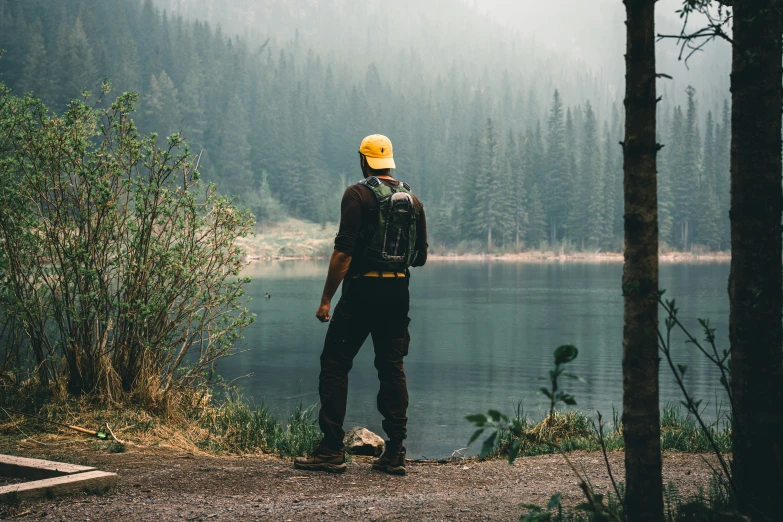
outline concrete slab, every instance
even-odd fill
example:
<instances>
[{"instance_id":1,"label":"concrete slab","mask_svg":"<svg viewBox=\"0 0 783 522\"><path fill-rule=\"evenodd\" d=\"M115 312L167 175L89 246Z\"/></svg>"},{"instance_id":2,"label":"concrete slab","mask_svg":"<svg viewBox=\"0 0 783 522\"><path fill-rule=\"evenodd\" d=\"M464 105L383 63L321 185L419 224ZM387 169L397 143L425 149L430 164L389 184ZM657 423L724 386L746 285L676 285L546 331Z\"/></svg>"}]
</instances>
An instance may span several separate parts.
<instances>
[{"instance_id":1,"label":"concrete slab","mask_svg":"<svg viewBox=\"0 0 783 522\"><path fill-rule=\"evenodd\" d=\"M36 459L6 455L0 455L0 475L11 477L30 479L26 482L0 487L0 502L14 502L22 500L51 498L58 495L72 494L86 492L102 492L116 485L117 481L117 474L97 470L93 467Z\"/></svg>"},{"instance_id":2,"label":"concrete slab","mask_svg":"<svg viewBox=\"0 0 783 522\"><path fill-rule=\"evenodd\" d=\"M33 480L45 478L49 478L95 470L93 467L28 458L5 455L0 455L0 476L16 477L25 478Z\"/></svg>"},{"instance_id":3,"label":"concrete slab","mask_svg":"<svg viewBox=\"0 0 783 522\"><path fill-rule=\"evenodd\" d=\"M60 495L82 493L82 492L93 493L102 492L116 485L117 481L117 474L96 470L77 473L51 478L0 487L0 502L50 498Z\"/></svg>"}]
</instances>

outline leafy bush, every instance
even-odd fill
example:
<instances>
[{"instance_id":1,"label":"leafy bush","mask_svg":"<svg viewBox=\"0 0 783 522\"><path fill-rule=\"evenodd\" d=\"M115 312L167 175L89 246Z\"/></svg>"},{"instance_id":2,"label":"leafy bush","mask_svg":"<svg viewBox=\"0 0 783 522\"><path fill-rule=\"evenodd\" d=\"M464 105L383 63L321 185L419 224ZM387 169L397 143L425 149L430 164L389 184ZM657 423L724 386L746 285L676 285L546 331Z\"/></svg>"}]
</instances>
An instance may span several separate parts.
<instances>
[{"instance_id":1,"label":"leafy bush","mask_svg":"<svg viewBox=\"0 0 783 522\"><path fill-rule=\"evenodd\" d=\"M248 233L253 224L253 216L199 181L198 162L176 133L161 147L156 135L140 136L131 118L138 96L125 92L104 110L81 101L73 101L63 116L52 116L43 104L32 97L18 98L0 83L0 239L0 315L5 323L5 354L2 380L13 389L25 382L49 391L63 381L72 395L93 394L109 401L132 400L152 406L163 406L178 393L212 381L216 360L231 354L244 329L254 319L242 304L247 279L239 277L242 252L234 240ZM103 95L110 93L110 84L104 83Z\"/></svg>"}]
</instances>

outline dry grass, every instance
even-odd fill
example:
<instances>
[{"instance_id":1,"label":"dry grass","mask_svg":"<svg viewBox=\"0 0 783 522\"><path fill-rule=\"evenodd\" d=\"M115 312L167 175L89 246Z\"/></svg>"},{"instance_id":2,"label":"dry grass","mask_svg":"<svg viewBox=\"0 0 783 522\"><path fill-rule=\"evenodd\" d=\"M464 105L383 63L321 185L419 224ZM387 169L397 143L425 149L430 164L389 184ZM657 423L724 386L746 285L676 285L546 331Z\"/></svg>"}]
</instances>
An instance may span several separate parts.
<instances>
[{"instance_id":1,"label":"dry grass","mask_svg":"<svg viewBox=\"0 0 783 522\"><path fill-rule=\"evenodd\" d=\"M106 404L90 399L52 401L37 411L36 415L42 419L114 434L120 443L111 439L102 442L110 451L122 452L125 445L167 447L198 454L273 454L283 456L294 456L308 453L320 438L312 408L299 408L283 423L262 406L254 407L240 401L230 400L218 405L200 403L194 399L187 408L170 408L164 411L153 412L130 405ZM0 436L23 446L57 444L63 440L76 437L89 439L89 436L52 423L0 409Z\"/></svg>"},{"instance_id":2,"label":"dry grass","mask_svg":"<svg viewBox=\"0 0 783 522\"><path fill-rule=\"evenodd\" d=\"M601 447L595 421L580 411L556 412L550 422L549 416L539 421L532 421L519 411L517 416L526 430L518 453L523 456L532 456L553 453L559 450L567 452L576 450L599 451ZM709 439L693 417L689 415L678 405L665 405L661 412L661 440L662 450L669 451L694 453L713 452ZM710 434L721 453L728 453L731 449L731 433L728 419L719 414L719 420L709 425ZM615 411L613 422L604 428L604 443L609 451L622 450L624 446L622 425ZM507 431L499 439L494 456L506 456L515 439Z\"/></svg>"}]
</instances>

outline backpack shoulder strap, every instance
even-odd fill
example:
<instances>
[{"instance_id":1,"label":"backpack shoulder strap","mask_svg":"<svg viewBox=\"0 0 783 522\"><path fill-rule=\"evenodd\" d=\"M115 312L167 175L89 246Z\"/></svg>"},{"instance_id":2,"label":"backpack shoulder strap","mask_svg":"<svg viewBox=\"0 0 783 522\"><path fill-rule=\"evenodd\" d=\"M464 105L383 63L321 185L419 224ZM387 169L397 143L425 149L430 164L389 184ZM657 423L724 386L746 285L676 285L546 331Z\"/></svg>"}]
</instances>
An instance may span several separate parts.
<instances>
[{"instance_id":1,"label":"backpack shoulder strap","mask_svg":"<svg viewBox=\"0 0 783 522\"><path fill-rule=\"evenodd\" d=\"M397 191L383 183L375 176L371 176L358 182L358 184L366 187L371 190L378 200L385 197L389 197Z\"/></svg>"}]
</instances>

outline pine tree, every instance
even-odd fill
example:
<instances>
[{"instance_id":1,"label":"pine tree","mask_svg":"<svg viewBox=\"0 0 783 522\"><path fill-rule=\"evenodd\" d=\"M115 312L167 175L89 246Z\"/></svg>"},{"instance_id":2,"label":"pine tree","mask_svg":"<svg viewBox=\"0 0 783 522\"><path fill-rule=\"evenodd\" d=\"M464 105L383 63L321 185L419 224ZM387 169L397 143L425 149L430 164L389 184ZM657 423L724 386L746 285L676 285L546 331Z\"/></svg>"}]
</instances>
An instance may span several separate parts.
<instances>
[{"instance_id":1,"label":"pine tree","mask_svg":"<svg viewBox=\"0 0 783 522\"><path fill-rule=\"evenodd\" d=\"M527 199L526 174L529 167L526 150L527 146L523 137L520 135L519 140L515 139L513 132L509 131L508 143L506 148L507 166L510 173L512 189L508 191L510 198L510 205L513 218L513 241L516 253L520 251L522 239L525 237L528 220L527 208L525 204Z\"/></svg>"},{"instance_id":2,"label":"pine tree","mask_svg":"<svg viewBox=\"0 0 783 522\"><path fill-rule=\"evenodd\" d=\"M493 120L489 118L486 123L484 136L481 142L481 161L476 183L476 199L475 228L480 236L484 236L488 253L493 250L497 241L493 239L493 235L502 237L503 233L500 228L504 226L504 218L508 216L503 191L508 191L508 171L501 164L501 152Z\"/></svg>"},{"instance_id":3,"label":"pine tree","mask_svg":"<svg viewBox=\"0 0 783 522\"><path fill-rule=\"evenodd\" d=\"M218 132L218 147L214 150L206 150L211 159L211 163L217 175L215 179L219 188L226 193L239 192L240 203L247 205L247 201L242 198L242 192L236 189L242 187L246 189L254 186L253 177L248 158L250 150L248 142L249 126L242 102L236 93L229 101L226 110L226 116Z\"/></svg>"},{"instance_id":4,"label":"pine tree","mask_svg":"<svg viewBox=\"0 0 783 522\"><path fill-rule=\"evenodd\" d=\"M554 245L562 235L566 221L568 202L567 198L568 190L568 162L566 146L566 135L562 100L558 91L555 89L549 115L546 156L547 164L545 203L548 217L550 243Z\"/></svg>"},{"instance_id":5,"label":"pine tree","mask_svg":"<svg viewBox=\"0 0 783 522\"><path fill-rule=\"evenodd\" d=\"M242 196L243 202L255 215L257 223L261 225L270 225L279 221L285 216L285 212L281 204L272 195L269 187L268 178L268 173L262 172L260 178L261 180L256 190L249 190Z\"/></svg>"},{"instance_id":6,"label":"pine tree","mask_svg":"<svg viewBox=\"0 0 783 522\"><path fill-rule=\"evenodd\" d=\"M533 184L528 193L528 201L527 205L528 211L528 226L526 236L526 243L533 248L539 248L543 243L547 241L547 217L544 209L542 197L537 184Z\"/></svg>"},{"instance_id":7,"label":"pine tree","mask_svg":"<svg viewBox=\"0 0 783 522\"><path fill-rule=\"evenodd\" d=\"M603 174L602 157L598 134L598 123L591 105L588 101L585 108L580 155L581 165L581 187L576 187L581 193L581 197L575 203L576 216L583 223L581 247L584 251L586 246L596 246L601 242L605 209L605 178Z\"/></svg>"},{"instance_id":8,"label":"pine tree","mask_svg":"<svg viewBox=\"0 0 783 522\"><path fill-rule=\"evenodd\" d=\"M673 158L674 162L672 170L673 178L673 194L675 205L675 218L676 236L682 249L687 251L692 245L693 221L696 212L695 203L695 195L698 189L700 154L700 141L697 121L695 91L691 86L686 91L688 101L686 114L684 118L680 108L675 109L675 113L672 124L674 128L672 132L676 140L676 151Z\"/></svg>"},{"instance_id":9,"label":"pine tree","mask_svg":"<svg viewBox=\"0 0 783 522\"><path fill-rule=\"evenodd\" d=\"M50 99L52 85L51 78L47 75L48 58L43 36L39 32L35 32L29 37L28 48L25 57L21 77L18 85L18 89L23 92L33 92L35 96L44 100Z\"/></svg>"},{"instance_id":10,"label":"pine tree","mask_svg":"<svg viewBox=\"0 0 783 522\"><path fill-rule=\"evenodd\" d=\"M699 243L714 251L721 249L721 240L720 219L719 206L714 186L709 185L704 187L699 196L705 200L702 206L702 213L700 217L699 230Z\"/></svg>"},{"instance_id":11,"label":"pine tree","mask_svg":"<svg viewBox=\"0 0 783 522\"><path fill-rule=\"evenodd\" d=\"M528 129L527 148L528 157L530 168L528 178L531 184L538 184L540 187L546 183L546 154L543 140L541 124L540 120L537 120L534 130Z\"/></svg>"},{"instance_id":12,"label":"pine tree","mask_svg":"<svg viewBox=\"0 0 783 522\"><path fill-rule=\"evenodd\" d=\"M664 147L658 154L658 208L659 230L659 243L662 251L672 244L673 216L673 203L671 173L671 154L675 145L672 137L668 134L671 128L667 123L669 119L664 117L667 112L665 107L659 107L659 125L657 126L659 134L662 134L662 129L666 129L665 138L658 138L659 143L663 143Z\"/></svg>"},{"instance_id":13,"label":"pine tree","mask_svg":"<svg viewBox=\"0 0 783 522\"><path fill-rule=\"evenodd\" d=\"M695 240L700 244L711 249L719 249L721 241L719 206L716 191L717 180L716 171L715 130L712 112L708 111L705 127L704 145L699 180L697 203L698 214L696 218L697 227Z\"/></svg>"},{"instance_id":14,"label":"pine tree","mask_svg":"<svg viewBox=\"0 0 783 522\"><path fill-rule=\"evenodd\" d=\"M164 138L181 131L182 113L180 106L178 90L171 79L165 71L161 71L158 76L153 75L150 81L150 88L144 98L144 112L149 128L157 128Z\"/></svg>"},{"instance_id":15,"label":"pine tree","mask_svg":"<svg viewBox=\"0 0 783 522\"><path fill-rule=\"evenodd\" d=\"M591 243L596 244L598 241L594 232L596 228L595 220L600 220L604 212L604 193L605 189L602 174L602 155L599 143L597 119L589 100L585 106L580 145L580 168L574 190L576 196L573 199L572 209L575 221L581 224L580 237L578 237L579 247L583 250Z\"/></svg>"},{"instance_id":16,"label":"pine tree","mask_svg":"<svg viewBox=\"0 0 783 522\"><path fill-rule=\"evenodd\" d=\"M66 105L69 101L80 98L83 90L94 90L99 85L99 75L95 66L92 49L81 21L78 17L73 23L63 22L60 27L55 52L49 54L52 61L50 66L51 78L58 78L58 88L52 98L53 102L58 109Z\"/></svg>"},{"instance_id":17,"label":"pine tree","mask_svg":"<svg viewBox=\"0 0 783 522\"><path fill-rule=\"evenodd\" d=\"M622 148L618 145L624 133L622 111L618 108L617 104L613 104L612 111L612 118L611 133L607 142L605 161L607 166L606 173L607 209L608 229L606 235L607 239L606 248L615 251L622 251L624 238L624 177Z\"/></svg>"},{"instance_id":18,"label":"pine tree","mask_svg":"<svg viewBox=\"0 0 783 522\"><path fill-rule=\"evenodd\" d=\"M566 207L564 211L565 217L565 224L563 232L564 239L582 242L584 237L583 228L583 222L574 218L575 210L579 202L578 199L583 195L581 189L583 172L577 169L575 152L577 148L576 130L572 113L570 107L566 113L565 135L566 157L566 164L567 168L565 177L567 188L564 194L566 201Z\"/></svg>"},{"instance_id":19,"label":"pine tree","mask_svg":"<svg viewBox=\"0 0 783 522\"><path fill-rule=\"evenodd\" d=\"M126 27L120 38L120 43L117 55L113 56L111 62L113 64L114 70L111 79L115 88L120 92L141 92L142 84L140 73L139 54L136 42Z\"/></svg>"},{"instance_id":20,"label":"pine tree","mask_svg":"<svg viewBox=\"0 0 783 522\"><path fill-rule=\"evenodd\" d=\"M683 180L683 166L685 162L684 139L684 117L680 105L673 108L673 114L671 120L670 145L667 157L668 172L671 179L671 189L673 204L673 215L674 229L672 234L673 246L678 244L682 249L682 237L684 216L683 205L690 204L690 194L687 184Z\"/></svg>"},{"instance_id":21,"label":"pine tree","mask_svg":"<svg viewBox=\"0 0 783 522\"><path fill-rule=\"evenodd\" d=\"M731 116L728 101L724 101L722 112L722 120L716 135L716 162L715 166L716 174L716 192L718 203L718 211L720 218L721 240L722 249L730 247L730 221L729 217L730 199L730 159L731 137Z\"/></svg>"},{"instance_id":22,"label":"pine tree","mask_svg":"<svg viewBox=\"0 0 783 522\"><path fill-rule=\"evenodd\" d=\"M208 128L204 109L205 99L203 76L200 57L195 56L192 62L180 91L182 122L185 138L194 150L204 148L204 134Z\"/></svg>"},{"instance_id":23,"label":"pine tree","mask_svg":"<svg viewBox=\"0 0 783 522\"><path fill-rule=\"evenodd\" d=\"M482 204L479 197L487 192L484 188L486 183L482 175L482 136L475 134L470 138L470 144L463 172L461 185L465 189L458 191L457 206L463 210L457 214L459 227L463 232L463 239L479 239L482 230L478 225L476 214Z\"/></svg>"},{"instance_id":24,"label":"pine tree","mask_svg":"<svg viewBox=\"0 0 783 522\"><path fill-rule=\"evenodd\" d=\"M608 123L605 122L604 129L605 138L604 143L605 147L604 162L601 174L601 179L597 186L602 188L602 202L597 205L595 210L601 214L595 214L596 224L596 233L594 238L596 246L600 249L604 250L608 250L612 248L614 236L615 200L615 191L610 176L613 176L616 165L614 161L614 155L616 147L612 134L609 129Z\"/></svg>"}]
</instances>

